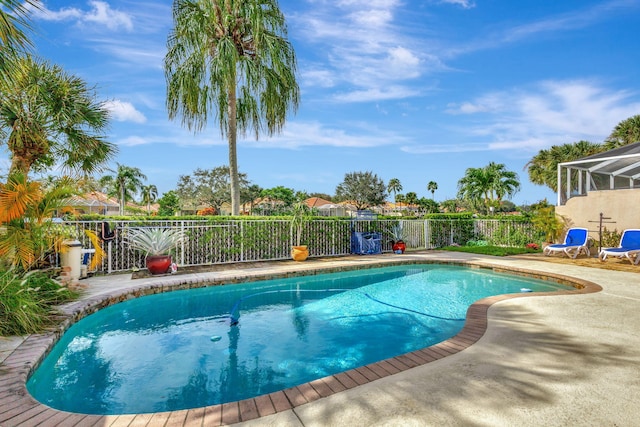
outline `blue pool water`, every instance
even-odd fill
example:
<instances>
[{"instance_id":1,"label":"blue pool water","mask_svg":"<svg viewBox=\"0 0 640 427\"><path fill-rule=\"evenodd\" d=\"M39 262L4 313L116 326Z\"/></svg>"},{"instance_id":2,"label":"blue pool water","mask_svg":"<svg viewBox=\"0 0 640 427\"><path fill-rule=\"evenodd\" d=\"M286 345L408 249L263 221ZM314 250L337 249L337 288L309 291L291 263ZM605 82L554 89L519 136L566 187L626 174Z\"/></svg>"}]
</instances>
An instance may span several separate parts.
<instances>
[{"instance_id":1,"label":"blue pool water","mask_svg":"<svg viewBox=\"0 0 640 427\"><path fill-rule=\"evenodd\" d=\"M482 270L442 265L410 265L178 291L148 296L113 305L81 320L66 332L27 383L28 390L38 401L60 410L92 414L120 414L157 412L199 407L234 401L269 393L435 344L454 336L463 328L467 306L486 296L527 291L549 291L567 288L560 285Z\"/></svg>"}]
</instances>

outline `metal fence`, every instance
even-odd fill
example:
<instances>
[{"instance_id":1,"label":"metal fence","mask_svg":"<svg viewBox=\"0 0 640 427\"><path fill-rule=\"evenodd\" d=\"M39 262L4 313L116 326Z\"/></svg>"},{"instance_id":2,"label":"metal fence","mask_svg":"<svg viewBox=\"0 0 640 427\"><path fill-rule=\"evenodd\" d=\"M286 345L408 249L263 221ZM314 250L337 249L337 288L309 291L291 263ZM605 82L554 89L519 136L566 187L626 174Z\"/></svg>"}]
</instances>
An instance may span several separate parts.
<instances>
[{"instance_id":1,"label":"metal fence","mask_svg":"<svg viewBox=\"0 0 640 427\"><path fill-rule=\"evenodd\" d=\"M292 239L289 220L233 220L221 221L193 220L151 220L147 221L109 221L111 230L115 230L115 238L102 244L106 255L97 272L106 273L129 271L144 267L144 255L131 249L124 239L131 229L142 227L178 228L182 230L187 238L173 249L173 259L178 265L189 266L270 260L289 259ZM301 242L309 247L310 257L318 257L348 255L351 250L351 236L353 232L379 232L382 237L382 252L392 252L392 244L388 231L397 223L402 223L406 237L407 249L432 249L453 244L465 245L470 241L485 240L488 244L504 246L523 246L527 243L540 241L539 234L534 229L531 223L511 220L449 219L403 220L348 220L336 218L311 220L304 225ZM102 221L78 221L66 223L76 228L78 237L85 248L91 248L91 243L84 230L100 233Z\"/></svg>"}]
</instances>

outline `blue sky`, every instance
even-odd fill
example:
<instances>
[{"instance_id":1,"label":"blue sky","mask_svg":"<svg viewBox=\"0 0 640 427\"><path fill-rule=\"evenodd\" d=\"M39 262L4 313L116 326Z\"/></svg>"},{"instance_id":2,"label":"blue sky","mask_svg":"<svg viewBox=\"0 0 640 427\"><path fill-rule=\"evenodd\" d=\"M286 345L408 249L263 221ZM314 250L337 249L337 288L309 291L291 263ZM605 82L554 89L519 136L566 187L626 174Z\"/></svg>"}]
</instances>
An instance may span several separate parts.
<instances>
[{"instance_id":1,"label":"blue sky","mask_svg":"<svg viewBox=\"0 0 640 427\"><path fill-rule=\"evenodd\" d=\"M250 135L238 143L239 168L254 183L266 189L280 185L300 190L333 194L347 172L372 171L386 182L397 177L406 191L430 198L427 183L437 181L436 201L456 197L457 182L469 167L482 167L494 160L520 175L522 190L512 199L517 204L556 199L550 190L530 183L524 165L542 148L584 140L603 142L617 123L640 112L640 57L637 50L637 32L640 27L640 1L636 0L402 0L280 0L280 6L287 18L289 37L296 49L301 100L297 114L290 117L282 134L256 140ZM162 193L175 188L180 175L228 164L227 146L212 116L209 127L196 135L181 126L180 121L169 121L165 107L165 81L162 66L168 32L172 28L171 1L103 0L44 1L45 10L34 16L36 49L38 54L97 87L99 98L106 101L113 117L107 138L120 148L116 162L139 168Z\"/></svg>"}]
</instances>

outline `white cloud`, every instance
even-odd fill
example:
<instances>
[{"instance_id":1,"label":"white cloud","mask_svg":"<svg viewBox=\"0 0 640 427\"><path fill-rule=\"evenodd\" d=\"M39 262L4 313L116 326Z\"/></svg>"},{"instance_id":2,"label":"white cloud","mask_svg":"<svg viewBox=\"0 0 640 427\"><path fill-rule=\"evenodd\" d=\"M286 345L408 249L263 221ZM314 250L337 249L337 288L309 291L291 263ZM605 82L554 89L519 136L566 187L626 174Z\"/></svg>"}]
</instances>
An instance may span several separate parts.
<instances>
[{"instance_id":1,"label":"white cloud","mask_svg":"<svg viewBox=\"0 0 640 427\"><path fill-rule=\"evenodd\" d=\"M329 128L318 122L305 122L293 121L287 123L285 128L281 134L267 138L262 138L258 141L247 139L244 143L251 144L256 148L278 148L295 149L306 146L362 148L402 144L407 142L406 138L385 130L372 127L370 123L350 123L351 131L343 128Z\"/></svg>"},{"instance_id":2,"label":"white cloud","mask_svg":"<svg viewBox=\"0 0 640 427\"><path fill-rule=\"evenodd\" d=\"M74 20L80 25L91 27L96 25L103 26L111 30L115 30L124 29L128 31L133 30L133 22L129 14L116 10L112 9L108 3L96 0L88 1L89 10L84 10L72 7L64 7L56 11L47 9L44 4L40 10L33 8L32 11L35 18L50 21L63 21Z\"/></svg>"},{"instance_id":3,"label":"white cloud","mask_svg":"<svg viewBox=\"0 0 640 427\"><path fill-rule=\"evenodd\" d=\"M328 70L324 69L314 69L310 68L302 71L301 74L301 83L303 86L320 87L329 88L334 86L335 82L333 78L333 74Z\"/></svg>"},{"instance_id":4,"label":"white cloud","mask_svg":"<svg viewBox=\"0 0 640 427\"><path fill-rule=\"evenodd\" d=\"M126 122L145 123L147 118L130 103L117 100L113 100L111 101L107 101L103 103L103 106L109 111L111 116L114 120L122 122Z\"/></svg>"},{"instance_id":5,"label":"white cloud","mask_svg":"<svg viewBox=\"0 0 640 427\"><path fill-rule=\"evenodd\" d=\"M462 7L462 8L469 9L475 7L475 3L473 1L469 0L441 0L441 3L458 5Z\"/></svg>"},{"instance_id":6,"label":"white cloud","mask_svg":"<svg viewBox=\"0 0 640 427\"><path fill-rule=\"evenodd\" d=\"M494 49L506 45L528 40L538 40L543 36L557 33L580 30L588 27L607 18L612 14L619 13L618 8L637 9L639 4L636 0L611 0L580 9L575 9L568 13L559 14L519 25L511 26L492 33L485 33L465 46L450 49L447 54L450 57L485 49ZM444 0L448 2L458 2L458 0ZM630 11L627 13L636 13Z\"/></svg>"},{"instance_id":7,"label":"white cloud","mask_svg":"<svg viewBox=\"0 0 640 427\"><path fill-rule=\"evenodd\" d=\"M433 144L425 145L405 146L401 147L401 151L414 154L426 154L449 153L483 152L489 150L491 145L484 143L479 143L477 144Z\"/></svg>"},{"instance_id":8,"label":"white cloud","mask_svg":"<svg viewBox=\"0 0 640 427\"><path fill-rule=\"evenodd\" d=\"M137 146L150 144L156 142L147 137L131 136L121 139L116 142L118 145L127 146Z\"/></svg>"},{"instance_id":9,"label":"white cloud","mask_svg":"<svg viewBox=\"0 0 640 427\"><path fill-rule=\"evenodd\" d=\"M585 80L572 81L547 81L541 82L530 88L492 93L449 107L446 111L452 114L464 114L472 116L482 113L482 124L475 124L468 129L469 135L489 138L488 149L539 150L555 144L562 144L586 140L593 142L602 142L611 132L617 123L636 114L640 109L640 103L629 100L639 94L621 90L615 91L593 82Z\"/></svg>"},{"instance_id":10,"label":"white cloud","mask_svg":"<svg viewBox=\"0 0 640 427\"><path fill-rule=\"evenodd\" d=\"M401 86L390 86L388 87L378 87L352 91L343 93L338 93L334 95L334 100L345 102L364 102L384 100L399 99L420 95L421 93L417 89Z\"/></svg>"},{"instance_id":11,"label":"white cloud","mask_svg":"<svg viewBox=\"0 0 640 427\"><path fill-rule=\"evenodd\" d=\"M419 49L417 40L411 38L408 24L396 16L402 4L398 1L390 0L367 1L363 0L344 0L339 2L325 1L313 1L313 9L296 17L293 22L299 23L299 29L306 37L308 43L319 46L317 50L327 64L323 69L321 87L334 87L337 93L332 99L342 102L359 102L363 100L376 100L399 99L417 95L406 82L420 77L428 67L441 67L440 61Z\"/></svg>"}]
</instances>

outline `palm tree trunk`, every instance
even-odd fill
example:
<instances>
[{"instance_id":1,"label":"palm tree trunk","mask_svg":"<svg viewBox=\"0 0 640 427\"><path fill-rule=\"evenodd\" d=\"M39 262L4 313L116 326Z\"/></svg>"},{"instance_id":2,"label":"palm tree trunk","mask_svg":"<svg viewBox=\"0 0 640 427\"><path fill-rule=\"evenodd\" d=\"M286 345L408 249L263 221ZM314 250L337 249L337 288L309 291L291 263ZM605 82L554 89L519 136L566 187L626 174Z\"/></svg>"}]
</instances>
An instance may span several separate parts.
<instances>
[{"instance_id":1,"label":"palm tree trunk","mask_svg":"<svg viewBox=\"0 0 640 427\"><path fill-rule=\"evenodd\" d=\"M121 216L124 215L125 194L125 190L124 185L121 185L120 190L120 214Z\"/></svg>"},{"instance_id":2,"label":"palm tree trunk","mask_svg":"<svg viewBox=\"0 0 640 427\"><path fill-rule=\"evenodd\" d=\"M229 90L229 127L228 131L229 157L230 184L231 188L231 215L239 215L239 205L240 195L238 169L237 152L237 101L235 88L235 84Z\"/></svg>"}]
</instances>

